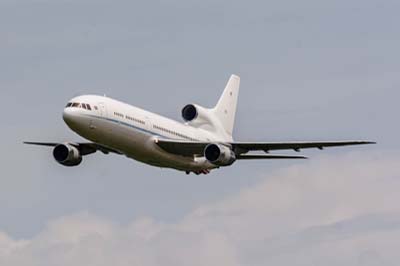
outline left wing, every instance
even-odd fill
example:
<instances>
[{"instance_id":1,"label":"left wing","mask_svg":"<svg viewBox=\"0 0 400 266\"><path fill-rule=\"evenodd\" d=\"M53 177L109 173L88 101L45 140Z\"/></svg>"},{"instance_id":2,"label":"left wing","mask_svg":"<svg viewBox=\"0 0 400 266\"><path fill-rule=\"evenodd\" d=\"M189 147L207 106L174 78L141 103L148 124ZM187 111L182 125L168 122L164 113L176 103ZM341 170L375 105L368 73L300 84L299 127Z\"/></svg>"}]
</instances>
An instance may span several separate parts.
<instances>
[{"instance_id":1,"label":"left wing","mask_svg":"<svg viewBox=\"0 0 400 266\"><path fill-rule=\"evenodd\" d=\"M326 142L268 142L264 143L258 142L253 143L247 142L242 142L232 143L233 150L239 150L239 153L245 153L249 151L257 150L261 150L267 152L274 150L293 150L297 152L302 149L311 148L317 148L321 150L326 147L333 147L354 145L375 144L375 142L367 141L328 141Z\"/></svg>"},{"instance_id":2,"label":"left wing","mask_svg":"<svg viewBox=\"0 0 400 266\"><path fill-rule=\"evenodd\" d=\"M85 143L80 143L68 142L67 144L71 145L78 149L80 151L81 155L86 155L100 151L105 154L107 154L111 152L119 154L121 154L121 153L117 151L104 146L96 143L89 143L91 142ZM61 144L65 144L66 143L46 142L30 142L26 141L28 142L23 142L24 144L33 145L45 146L50 147L54 147Z\"/></svg>"},{"instance_id":3,"label":"left wing","mask_svg":"<svg viewBox=\"0 0 400 266\"><path fill-rule=\"evenodd\" d=\"M274 150L293 150L298 152L302 149L309 148L315 148L322 149L326 147L331 147L355 145L371 144L375 144L375 142L367 141L330 141L326 142L243 142L221 143L219 144L230 146L237 156L244 154L250 151L263 151L268 152ZM189 141L171 140L159 139L155 141L157 145L166 151L171 153L180 155L185 156L202 155L206 146L213 142L193 142Z\"/></svg>"}]
</instances>

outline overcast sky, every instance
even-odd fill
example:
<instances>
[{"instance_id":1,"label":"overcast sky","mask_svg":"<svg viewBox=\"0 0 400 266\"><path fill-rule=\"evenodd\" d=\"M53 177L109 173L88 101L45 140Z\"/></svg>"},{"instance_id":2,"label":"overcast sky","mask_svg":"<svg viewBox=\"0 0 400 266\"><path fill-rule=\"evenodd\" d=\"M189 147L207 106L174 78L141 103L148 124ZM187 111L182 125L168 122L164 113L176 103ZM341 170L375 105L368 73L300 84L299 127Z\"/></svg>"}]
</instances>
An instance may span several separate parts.
<instances>
[{"instance_id":1,"label":"overcast sky","mask_svg":"<svg viewBox=\"0 0 400 266\"><path fill-rule=\"evenodd\" d=\"M0 188L0 265L41 265L208 265L398 265L400 238L400 167L400 127L398 122L400 90L400 17L400 2L392 0L316 1L225 1L219 0L187 1L17 0L0 0L0 73L2 136ZM243 141L328 140L362 139L378 141L376 146L328 149L321 151L303 151L312 159L307 161L268 161L238 162L231 167L217 170L206 176L188 176L178 171L154 168L116 155L95 154L84 158L83 164L75 168L66 168L53 161L50 149L22 146L22 140L53 141L77 141L82 139L68 129L61 116L65 103L75 95L91 93L103 94L181 121L180 111L185 104L194 102L209 107L214 105L232 72L242 77L234 139Z\"/></svg>"}]
</instances>

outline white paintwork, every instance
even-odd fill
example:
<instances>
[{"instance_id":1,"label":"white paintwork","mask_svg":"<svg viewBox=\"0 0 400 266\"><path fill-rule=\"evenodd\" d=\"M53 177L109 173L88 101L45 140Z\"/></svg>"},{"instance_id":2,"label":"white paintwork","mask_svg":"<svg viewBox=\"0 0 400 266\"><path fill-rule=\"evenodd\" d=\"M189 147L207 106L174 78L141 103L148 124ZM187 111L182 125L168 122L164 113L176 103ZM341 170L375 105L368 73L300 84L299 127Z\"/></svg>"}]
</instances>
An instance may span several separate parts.
<instances>
[{"instance_id":1,"label":"white paintwork","mask_svg":"<svg viewBox=\"0 0 400 266\"><path fill-rule=\"evenodd\" d=\"M91 141L90 143L66 143L62 145L52 142L24 142L28 144L54 147L53 154L56 160L63 165L70 166L78 165L81 161L81 157L74 161L60 158L71 156L71 151L75 150L80 155L86 155L99 150L104 152L111 151L126 155L131 158L154 166L170 168L197 173L208 173L210 169L231 165L235 160L270 159L306 159L302 156L268 154L270 150L293 150L297 152L301 149L330 147L367 144L372 144L376 142L355 140L347 141L324 141L264 142L234 142L232 136L239 89L240 80L238 76L232 75L228 82L222 95L215 107L210 109L193 104L186 109L184 117L192 120L184 124L110 98L104 96L84 95L71 99L69 103L90 104L91 110L79 107L65 107L63 115L64 121L74 131L83 137ZM267 154L246 154L250 151L263 151ZM203 155L206 150L208 161ZM195 108L196 112L189 111Z\"/></svg>"},{"instance_id":2,"label":"white paintwork","mask_svg":"<svg viewBox=\"0 0 400 266\"><path fill-rule=\"evenodd\" d=\"M92 110L87 110L82 108L70 107L64 109L63 118L67 125L75 132L86 139L120 152L131 158L151 165L195 172L212 169L217 167L206 160L203 156L199 157L193 156L189 157L177 155L166 152L155 144L159 138L191 141L222 142L232 141L232 132L239 86L239 77L233 74L214 110L208 109L196 105L207 121L203 121L201 116L193 122L181 123L113 99L104 96L90 95L85 95L73 98L69 102L91 104ZM160 130L159 127L168 129L179 134L174 134ZM144 124L128 118L144 121Z\"/></svg>"}]
</instances>

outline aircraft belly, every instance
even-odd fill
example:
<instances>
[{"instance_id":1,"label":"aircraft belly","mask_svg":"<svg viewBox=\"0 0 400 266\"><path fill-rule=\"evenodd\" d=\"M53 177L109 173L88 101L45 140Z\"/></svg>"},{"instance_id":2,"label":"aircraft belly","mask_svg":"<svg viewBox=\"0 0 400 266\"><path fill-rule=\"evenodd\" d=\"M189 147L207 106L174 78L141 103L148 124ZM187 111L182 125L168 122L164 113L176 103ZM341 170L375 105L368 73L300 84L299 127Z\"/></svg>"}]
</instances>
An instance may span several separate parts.
<instances>
[{"instance_id":1,"label":"aircraft belly","mask_svg":"<svg viewBox=\"0 0 400 266\"><path fill-rule=\"evenodd\" d=\"M79 127L71 128L77 133L83 137L92 141L98 143L115 150L119 151L128 157L150 165L166 168L172 168L185 171L191 171L215 168L213 165L203 161L196 160L192 157L186 157L166 152L156 145L154 141L155 136L145 132L126 125L103 119L84 118L79 122Z\"/></svg>"},{"instance_id":2,"label":"aircraft belly","mask_svg":"<svg viewBox=\"0 0 400 266\"><path fill-rule=\"evenodd\" d=\"M193 159L193 157L186 157L173 154L167 152L158 147L155 143L155 136L125 127L121 127L121 131L115 136L125 136L123 137L118 137L118 143L114 143L115 148L123 152L126 156L141 162L163 168L172 168L185 171L186 170L197 170L213 168L212 165L201 163Z\"/></svg>"}]
</instances>

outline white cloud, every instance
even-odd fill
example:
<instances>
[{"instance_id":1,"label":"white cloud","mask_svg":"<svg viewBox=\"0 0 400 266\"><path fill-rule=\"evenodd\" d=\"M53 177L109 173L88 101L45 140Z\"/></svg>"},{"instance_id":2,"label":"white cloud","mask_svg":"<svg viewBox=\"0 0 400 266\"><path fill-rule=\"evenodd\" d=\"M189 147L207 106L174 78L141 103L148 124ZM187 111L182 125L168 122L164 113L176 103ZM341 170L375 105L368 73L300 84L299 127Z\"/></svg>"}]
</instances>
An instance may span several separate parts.
<instances>
[{"instance_id":1,"label":"white cloud","mask_svg":"<svg viewBox=\"0 0 400 266\"><path fill-rule=\"evenodd\" d=\"M263 182L254 187L245 189L238 194L209 205L199 207L192 211L180 221L174 224L165 224L146 217L135 220L127 227L87 213L63 217L50 222L45 229L30 240L15 240L4 234L0 234L0 265L10 266L63 265L112 265L117 266L136 265L305 265L397 265L400 258L398 251L400 244L400 196L398 192L400 187L400 154L393 152L382 153L352 153L339 158L324 157L268 175Z\"/></svg>"},{"instance_id":2,"label":"white cloud","mask_svg":"<svg viewBox=\"0 0 400 266\"><path fill-rule=\"evenodd\" d=\"M16 241L12 240L9 236L4 233L0 232L0 258L8 256L11 254L16 250L21 248L28 242L24 241Z\"/></svg>"}]
</instances>

